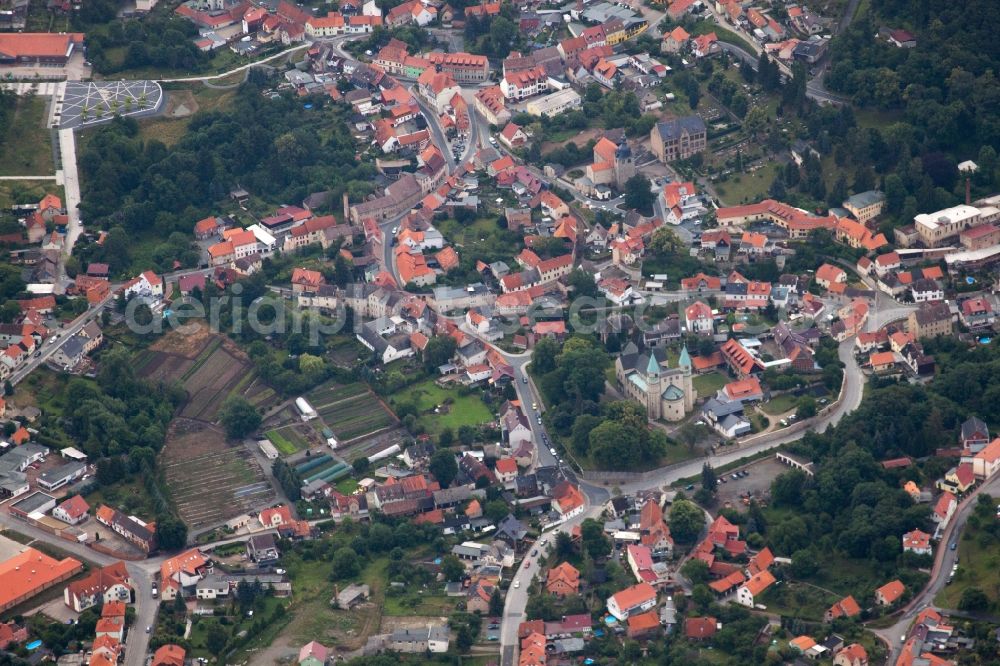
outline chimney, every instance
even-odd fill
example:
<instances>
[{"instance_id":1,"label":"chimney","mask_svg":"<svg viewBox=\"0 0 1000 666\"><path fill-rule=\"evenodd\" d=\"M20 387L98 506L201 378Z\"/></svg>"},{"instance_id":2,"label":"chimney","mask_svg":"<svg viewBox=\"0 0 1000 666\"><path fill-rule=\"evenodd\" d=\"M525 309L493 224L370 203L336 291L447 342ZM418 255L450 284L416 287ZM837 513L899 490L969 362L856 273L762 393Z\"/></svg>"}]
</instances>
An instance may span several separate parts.
<instances>
[{"instance_id":1,"label":"chimney","mask_svg":"<svg viewBox=\"0 0 1000 666\"><path fill-rule=\"evenodd\" d=\"M344 223L349 223L350 219L349 203L348 196L347 192L345 191L342 198L343 206L343 217Z\"/></svg>"}]
</instances>

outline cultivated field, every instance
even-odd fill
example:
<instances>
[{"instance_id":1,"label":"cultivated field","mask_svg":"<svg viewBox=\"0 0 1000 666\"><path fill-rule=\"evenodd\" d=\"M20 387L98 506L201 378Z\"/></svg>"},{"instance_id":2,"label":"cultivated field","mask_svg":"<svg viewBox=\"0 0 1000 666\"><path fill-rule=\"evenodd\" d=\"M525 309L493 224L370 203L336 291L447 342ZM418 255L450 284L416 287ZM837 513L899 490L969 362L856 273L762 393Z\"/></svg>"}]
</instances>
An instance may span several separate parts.
<instances>
[{"instance_id":1,"label":"cultivated field","mask_svg":"<svg viewBox=\"0 0 1000 666\"><path fill-rule=\"evenodd\" d=\"M340 385L329 382L318 387L306 395L307 399L320 416L324 425L332 431L340 443L344 444L371 435L396 424L396 419L380 399L363 384L359 383Z\"/></svg>"},{"instance_id":2,"label":"cultivated field","mask_svg":"<svg viewBox=\"0 0 1000 666\"><path fill-rule=\"evenodd\" d=\"M183 385L189 397L180 413L181 417L213 422L223 401L231 394L241 394L257 407L265 407L275 396L274 391L258 380L255 371L241 350L228 340L211 332L207 326L201 325L186 335L173 330L137 356L136 364L138 372L149 379L171 383L177 382Z\"/></svg>"},{"instance_id":3,"label":"cultivated field","mask_svg":"<svg viewBox=\"0 0 1000 666\"><path fill-rule=\"evenodd\" d=\"M255 459L245 447L228 443L223 432L215 426L185 418L177 418L170 424L160 466L164 469L172 497L183 520L193 529L203 525L213 525L273 502L275 495Z\"/></svg>"}]
</instances>

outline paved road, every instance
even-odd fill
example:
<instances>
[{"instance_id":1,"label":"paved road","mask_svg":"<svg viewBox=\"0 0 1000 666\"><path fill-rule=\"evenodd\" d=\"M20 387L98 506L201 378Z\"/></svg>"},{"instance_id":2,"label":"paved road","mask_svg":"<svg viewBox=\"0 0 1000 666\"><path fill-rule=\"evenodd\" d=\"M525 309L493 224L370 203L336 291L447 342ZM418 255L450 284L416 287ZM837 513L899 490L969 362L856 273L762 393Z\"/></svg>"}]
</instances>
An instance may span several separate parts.
<instances>
[{"instance_id":1,"label":"paved road","mask_svg":"<svg viewBox=\"0 0 1000 666\"><path fill-rule=\"evenodd\" d=\"M603 505L590 506L586 511L542 535L539 541L523 560L520 567L513 576L506 596L500 634L501 658L501 666L513 666L516 662L516 654L518 647L517 631L519 623L524 621L526 605L531 582L540 571L539 557L542 549L546 549L554 543L558 532L568 532L588 518L596 518L603 511Z\"/></svg>"},{"instance_id":2,"label":"paved road","mask_svg":"<svg viewBox=\"0 0 1000 666\"><path fill-rule=\"evenodd\" d=\"M946 585L953 566L958 557L958 551L948 547L952 541L956 541L975 507L979 495L984 492L994 496L1000 495L1000 475L978 487L965 498L954 515L949 525L942 534L937 550L930 580L923 590L911 599L895 624L888 628L873 631L889 646L891 653L886 663L895 664L904 642L901 638L907 633L909 626L924 608L934 607L933 599Z\"/></svg>"},{"instance_id":3,"label":"paved road","mask_svg":"<svg viewBox=\"0 0 1000 666\"><path fill-rule=\"evenodd\" d=\"M77 162L75 137L73 129L59 129L58 133L64 184L66 199L65 204L69 220L68 224L64 250L64 256L70 256L76 241L82 232L82 226L78 208L81 200Z\"/></svg>"},{"instance_id":4,"label":"paved road","mask_svg":"<svg viewBox=\"0 0 1000 666\"><path fill-rule=\"evenodd\" d=\"M232 69L220 74L196 77L191 77L164 79L157 80L161 83L184 82L202 82L211 81L224 78L236 73L248 70L253 67L285 56L300 50L306 49L312 46L312 42L307 41L301 45L285 50L273 55Z\"/></svg>"},{"instance_id":5,"label":"paved road","mask_svg":"<svg viewBox=\"0 0 1000 666\"><path fill-rule=\"evenodd\" d=\"M56 351L71 337L81 330L87 323L98 318L101 309L114 298L113 292L94 308L82 314L65 327L57 331L58 338L51 336L43 342L37 356L33 354L27 361L10 376L9 381L14 385L25 379L31 372L51 358Z\"/></svg>"}]
</instances>

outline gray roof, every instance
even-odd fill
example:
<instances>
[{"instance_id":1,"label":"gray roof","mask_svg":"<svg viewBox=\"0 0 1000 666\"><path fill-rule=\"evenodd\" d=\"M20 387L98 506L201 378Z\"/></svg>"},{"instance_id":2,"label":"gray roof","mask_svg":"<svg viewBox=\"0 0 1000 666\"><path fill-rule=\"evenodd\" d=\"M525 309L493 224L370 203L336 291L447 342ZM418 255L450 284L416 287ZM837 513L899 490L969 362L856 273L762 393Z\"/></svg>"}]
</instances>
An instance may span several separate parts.
<instances>
[{"instance_id":1,"label":"gray roof","mask_svg":"<svg viewBox=\"0 0 1000 666\"><path fill-rule=\"evenodd\" d=\"M36 492L20 500L13 505L19 510L29 514L50 503L55 501L55 497L42 492Z\"/></svg>"},{"instance_id":2,"label":"gray roof","mask_svg":"<svg viewBox=\"0 0 1000 666\"><path fill-rule=\"evenodd\" d=\"M463 501L469 499L472 495L471 490L465 486L458 486L458 487L439 490L433 492L433 497L435 506L439 506Z\"/></svg>"},{"instance_id":3,"label":"gray roof","mask_svg":"<svg viewBox=\"0 0 1000 666\"><path fill-rule=\"evenodd\" d=\"M659 123L655 127L663 140L671 140L676 139L685 134L696 134L706 132L706 126L702 118L696 115L691 115Z\"/></svg>"},{"instance_id":4,"label":"gray roof","mask_svg":"<svg viewBox=\"0 0 1000 666\"><path fill-rule=\"evenodd\" d=\"M49 484L53 484L57 483L63 479L74 476L86 468L85 464L80 462L72 461L53 469L45 471L39 476L39 480Z\"/></svg>"},{"instance_id":5,"label":"gray roof","mask_svg":"<svg viewBox=\"0 0 1000 666\"><path fill-rule=\"evenodd\" d=\"M885 201L885 195L880 191L874 190L870 190L849 196L843 204L853 206L859 208L863 208L880 202Z\"/></svg>"},{"instance_id":6,"label":"gray roof","mask_svg":"<svg viewBox=\"0 0 1000 666\"><path fill-rule=\"evenodd\" d=\"M743 406L741 402L737 401L727 402L712 398L706 402L702 409L703 413L707 414L711 413L717 421L729 415L743 412Z\"/></svg>"},{"instance_id":7,"label":"gray roof","mask_svg":"<svg viewBox=\"0 0 1000 666\"><path fill-rule=\"evenodd\" d=\"M69 358L75 358L83 356L83 351L89 341L89 340L78 333L62 344L59 350Z\"/></svg>"},{"instance_id":8,"label":"gray roof","mask_svg":"<svg viewBox=\"0 0 1000 666\"><path fill-rule=\"evenodd\" d=\"M578 652L583 650L586 644L582 638L568 638L564 639L558 639L554 641L556 654L563 653Z\"/></svg>"}]
</instances>

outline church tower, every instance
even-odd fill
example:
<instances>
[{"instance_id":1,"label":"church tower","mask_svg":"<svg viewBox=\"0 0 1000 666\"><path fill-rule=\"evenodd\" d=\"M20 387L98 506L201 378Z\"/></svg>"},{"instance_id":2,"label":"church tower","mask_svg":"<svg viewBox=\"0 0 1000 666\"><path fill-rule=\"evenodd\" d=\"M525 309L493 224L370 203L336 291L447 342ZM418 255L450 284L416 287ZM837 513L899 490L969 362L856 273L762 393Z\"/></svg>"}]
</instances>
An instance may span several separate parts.
<instances>
[{"instance_id":1,"label":"church tower","mask_svg":"<svg viewBox=\"0 0 1000 666\"><path fill-rule=\"evenodd\" d=\"M615 181L616 187L621 191L624 187L626 182L636 174L636 169L633 156L628 144L627 139L623 138L615 153L614 164Z\"/></svg>"},{"instance_id":2,"label":"church tower","mask_svg":"<svg viewBox=\"0 0 1000 666\"><path fill-rule=\"evenodd\" d=\"M646 397L647 405L647 417L651 419L659 419L661 416L661 407L660 398L662 391L661 387L662 379L662 370L653 350L649 350L649 357L645 373L645 378L647 386Z\"/></svg>"}]
</instances>

